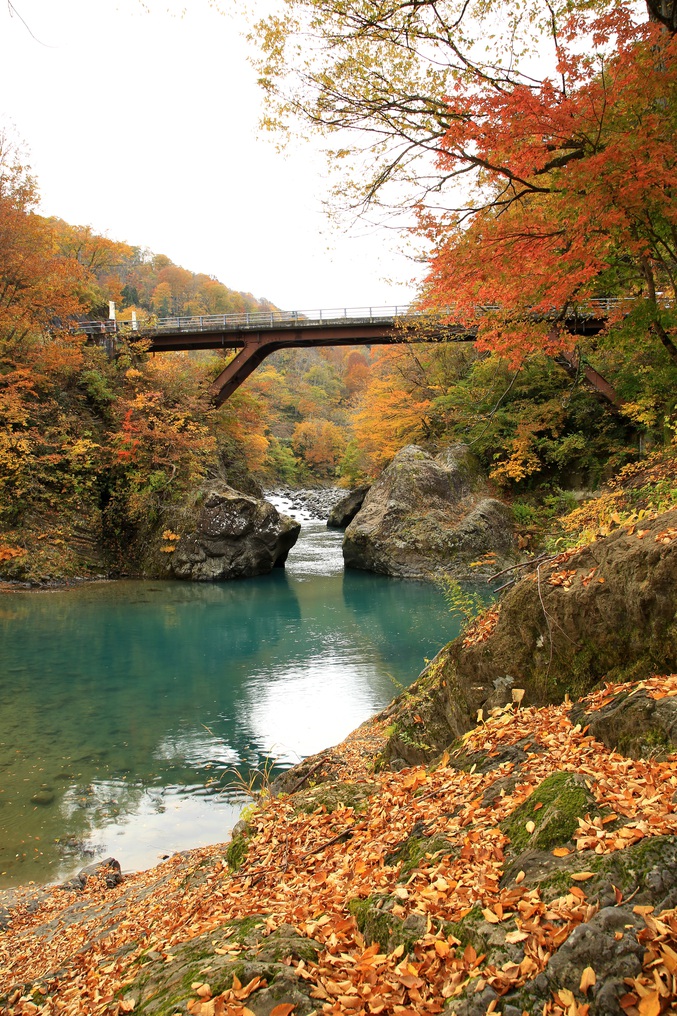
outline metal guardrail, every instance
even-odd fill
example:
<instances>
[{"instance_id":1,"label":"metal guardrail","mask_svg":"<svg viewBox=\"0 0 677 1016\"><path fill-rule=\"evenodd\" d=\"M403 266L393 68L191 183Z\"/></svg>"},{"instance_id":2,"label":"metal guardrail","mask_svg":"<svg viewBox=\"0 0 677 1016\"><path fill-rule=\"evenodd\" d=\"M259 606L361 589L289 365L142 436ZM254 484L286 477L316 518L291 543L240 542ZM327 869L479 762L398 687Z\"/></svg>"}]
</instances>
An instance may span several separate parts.
<instances>
[{"instance_id":1,"label":"metal guardrail","mask_svg":"<svg viewBox=\"0 0 677 1016\"><path fill-rule=\"evenodd\" d=\"M161 334L165 332L233 331L270 329L281 326L296 327L316 327L320 325L336 323L358 323L391 321L406 316L411 316L409 306L390 306L386 307L323 309L292 311L262 311L215 315L177 316L156 319L152 317L135 322L107 320L101 321L84 321L76 324L72 330L94 335L103 334L140 332L144 334Z\"/></svg>"},{"instance_id":2,"label":"metal guardrail","mask_svg":"<svg viewBox=\"0 0 677 1016\"><path fill-rule=\"evenodd\" d=\"M132 334L136 332L146 335L183 332L190 333L253 330L264 330L279 327L299 328L352 323L356 324L394 322L395 320L446 317L453 313L453 308L448 309L438 315L423 311L413 310L408 305L289 311L262 311L215 315L177 316L156 319L152 317L134 322L109 320L79 322L72 327L72 331L93 335ZM621 304L634 301L630 298L609 298L590 298L579 310L581 316L593 316L596 312L604 315ZM488 304L477 308L479 312L490 313L500 310L500 306ZM557 309L553 307L552 312L557 314Z\"/></svg>"}]
</instances>

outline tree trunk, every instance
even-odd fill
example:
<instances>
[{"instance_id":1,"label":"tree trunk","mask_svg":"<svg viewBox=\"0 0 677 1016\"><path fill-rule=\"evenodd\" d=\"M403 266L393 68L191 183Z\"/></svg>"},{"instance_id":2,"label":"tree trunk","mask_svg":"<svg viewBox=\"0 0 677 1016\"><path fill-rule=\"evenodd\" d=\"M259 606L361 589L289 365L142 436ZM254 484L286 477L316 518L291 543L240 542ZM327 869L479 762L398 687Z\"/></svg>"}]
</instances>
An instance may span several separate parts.
<instances>
[{"instance_id":1,"label":"tree trunk","mask_svg":"<svg viewBox=\"0 0 677 1016\"><path fill-rule=\"evenodd\" d=\"M677 33L677 4L676 0L646 0L646 4L650 21L657 22L663 24L671 33Z\"/></svg>"}]
</instances>

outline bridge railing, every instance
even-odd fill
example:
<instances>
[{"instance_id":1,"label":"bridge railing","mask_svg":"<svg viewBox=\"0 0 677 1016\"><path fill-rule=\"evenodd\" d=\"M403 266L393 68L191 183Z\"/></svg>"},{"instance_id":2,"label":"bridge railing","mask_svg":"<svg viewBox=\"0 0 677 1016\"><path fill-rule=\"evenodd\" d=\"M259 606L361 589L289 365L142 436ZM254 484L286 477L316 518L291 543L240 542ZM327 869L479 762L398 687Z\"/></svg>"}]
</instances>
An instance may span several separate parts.
<instances>
[{"instance_id":1,"label":"bridge railing","mask_svg":"<svg viewBox=\"0 0 677 1016\"><path fill-rule=\"evenodd\" d=\"M378 307L344 308L285 311L278 310L245 312L234 314L188 316L180 316L157 319L154 323L148 322L154 331L211 331L224 329L229 330L272 328L278 326L294 328L334 322L393 320L409 313L409 306L384 306Z\"/></svg>"},{"instance_id":2,"label":"bridge railing","mask_svg":"<svg viewBox=\"0 0 677 1016\"><path fill-rule=\"evenodd\" d=\"M287 311L278 310L245 312L230 314L179 316L159 318L151 316L135 322L110 320L77 322L71 330L95 336L102 336L118 334L131 335L137 331L145 335L184 332L212 332L219 331L264 330L279 327L297 328L314 327L325 324L393 322L398 319L439 316L429 312L413 309L407 305L339 308ZM602 297L588 299L579 310L581 316L599 314L604 317L621 304L633 302L632 298ZM476 309L480 313L491 313L502 309L496 304L486 304ZM439 312L440 317L449 318L453 313L453 307ZM553 307L552 313L557 314L557 308Z\"/></svg>"}]
</instances>

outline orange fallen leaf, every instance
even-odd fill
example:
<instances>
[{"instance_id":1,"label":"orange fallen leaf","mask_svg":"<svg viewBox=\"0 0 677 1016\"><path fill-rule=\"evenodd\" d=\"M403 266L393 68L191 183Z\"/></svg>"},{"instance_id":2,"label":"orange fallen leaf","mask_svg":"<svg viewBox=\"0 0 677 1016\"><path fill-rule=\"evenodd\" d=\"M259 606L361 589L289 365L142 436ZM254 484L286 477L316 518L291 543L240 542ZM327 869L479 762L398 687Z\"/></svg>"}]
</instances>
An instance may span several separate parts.
<instances>
[{"instance_id":1,"label":"orange fallen leaf","mask_svg":"<svg viewBox=\"0 0 677 1016\"><path fill-rule=\"evenodd\" d=\"M287 1003L283 1003L274 1007L270 1012L270 1016L289 1016L294 1011L295 1005Z\"/></svg>"},{"instance_id":2,"label":"orange fallen leaf","mask_svg":"<svg viewBox=\"0 0 677 1016\"><path fill-rule=\"evenodd\" d=\"M594 877L595 873L587 871L583 871L579 872L573 873L570 876L572 880L577 881L585 881L589 879Z\"/></svg>"},{"instance_id":3,"label":"orange fallen leaf","mask_svg":"<svg viewBox=\"0 0 677 1016\"><path fill-rule=\"evenodd\" d=\"M566 847L556 847L552 852L553 856L559 857L563 857L569 855L571 851Z\"/></svg>"},{"instance_id":4,"label":"orange fallen leaf","mask_svg":"<svg viewBox=\"0 0 677 1016\"><path fill-rule=\"evenodd\" d=\"M596 984L596 974L593 968L588 965L583 971L581 977L579 989L584 995L587 995L588 989Z\"/></svg>"},{"instance_id":5,"label":"orange fallen leaf","mask_svg":"<svg viewBox=\"0 0 677 1016\"><path fill-rule=\"evenodd\" d=\"M639 1003L637 1007L641 1016L660 1016L661 1008L661 1004L660 997L657 991L653 991L639 1000Z\"/></svg>"}]
</instances>

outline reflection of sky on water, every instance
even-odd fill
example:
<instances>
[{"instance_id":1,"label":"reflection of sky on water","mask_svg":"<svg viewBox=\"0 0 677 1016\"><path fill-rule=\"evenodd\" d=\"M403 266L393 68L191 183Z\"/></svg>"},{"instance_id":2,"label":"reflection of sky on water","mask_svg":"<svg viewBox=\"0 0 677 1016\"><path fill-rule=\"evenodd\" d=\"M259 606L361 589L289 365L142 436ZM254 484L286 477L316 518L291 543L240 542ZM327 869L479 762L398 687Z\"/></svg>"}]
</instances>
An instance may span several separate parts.
<instances>
[{"instance_id":1,"label":"reflection of sky on water","mask_svg":"<svg viewBox=\"0 0 677 1016\"><path fill-rule=\"evenodd\" d=\"M244 700L238 706L243 728L249 730L253 739L263 752L282 765L293 765L302 758L339 742L376 710L380 704L371 691L369 678L373 676L373 667L329 652L307 660L304 665L277 672L272 680L267 673L253 674Z\"/></svg>"},{"instance_id":2,"label":"reflection of sky on water","mask_svg":"<svg viewBox=\"0 0 677 1016\"><path fill-rule=\"evenodd\" d=\"M214 585L128 581L96 584L47 593L14 592L0 597L0 885L59 878L91 860L90 851L115 854L126 869L154 864L158 855L226 838L237 816L235 770L244 773L271 758L284 767L337 742L390 700L455 632L440 593L433 587L342 571L341 532L328 530L323 522L309 521L285 569L257 579Z\"/></svg>"},{"instance_id":3,"label":"reflection of sky on water","mask_svg":"<svg viewBox=\"0 0 677 1016\"><path fill-rule=\"evenodd\" d=\"M234 791L216 798L203 786L145 788L138 785L131 787L116 781L105 781L91 785L86 801L91 809L92 829L79 847L76 868L66 857L61 865L49 873L54 878L64 877L92 859L110 855L120 858L124 871L139 870L157 863L164 857L178 851L191 849L200 844L225 842L248 798ZM75 793L70 793L64 801L65 819L72 818L82 806Z\"/></svg>"}]
</instances>

